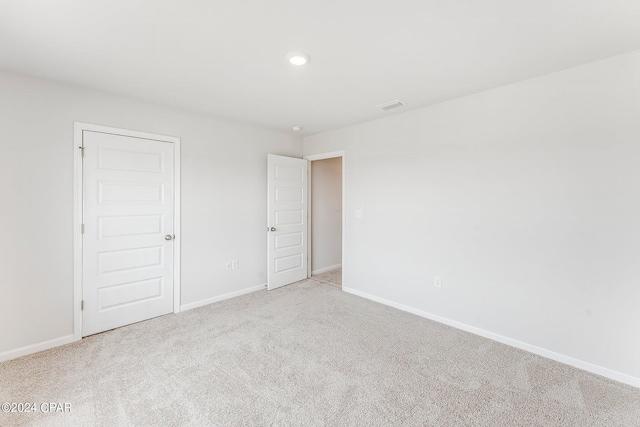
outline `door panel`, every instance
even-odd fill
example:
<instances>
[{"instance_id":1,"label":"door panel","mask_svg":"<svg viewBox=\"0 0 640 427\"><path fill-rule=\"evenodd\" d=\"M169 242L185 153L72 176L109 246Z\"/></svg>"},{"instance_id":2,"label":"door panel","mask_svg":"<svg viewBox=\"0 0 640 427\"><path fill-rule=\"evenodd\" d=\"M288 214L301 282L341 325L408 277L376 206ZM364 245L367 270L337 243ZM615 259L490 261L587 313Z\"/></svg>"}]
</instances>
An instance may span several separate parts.
<instances>
[{"instance_id":1,"label":"door panel","mask_svg":"<svg viewBox=\"0 0 640 427\"><path fill-rule=\"evenodd\" d=\"M268 289L273 289L307 278L307 170L308 164L307 160L273 155L268 155L268 223L269 227L268 236Z\"/></svg>"},{"instance_id":2,"label":"door panel","mask_svg":"<svg viewBox=\"0 0 640 427\"><path fill-rule=\"evenodd\" d=\"M173 278L174 146L170 143L90 131L83 131L84 156L83 161L83 222L85 226L83 238L83 336L89 335L173 312Z\"/></svg>"}]
</instances>

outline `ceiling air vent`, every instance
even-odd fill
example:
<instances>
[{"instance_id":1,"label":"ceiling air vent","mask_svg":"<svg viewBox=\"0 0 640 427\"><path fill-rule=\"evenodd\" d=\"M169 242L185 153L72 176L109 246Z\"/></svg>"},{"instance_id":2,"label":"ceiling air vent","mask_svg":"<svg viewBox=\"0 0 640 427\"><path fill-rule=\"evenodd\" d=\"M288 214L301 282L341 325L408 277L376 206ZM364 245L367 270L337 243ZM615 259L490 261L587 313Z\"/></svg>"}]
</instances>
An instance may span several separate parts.
<instances>
[{"instance_id":1,"label":"ceiling air vent","mask_svg":"<svg viewBox=\"0 0 640 427\"><path fill-rule=\"evenodd\" d=\"M383 104L381 104L376 107L384 111L392 109L405 105L405 103L397 99Z\"/></svg>"}]
</instances>

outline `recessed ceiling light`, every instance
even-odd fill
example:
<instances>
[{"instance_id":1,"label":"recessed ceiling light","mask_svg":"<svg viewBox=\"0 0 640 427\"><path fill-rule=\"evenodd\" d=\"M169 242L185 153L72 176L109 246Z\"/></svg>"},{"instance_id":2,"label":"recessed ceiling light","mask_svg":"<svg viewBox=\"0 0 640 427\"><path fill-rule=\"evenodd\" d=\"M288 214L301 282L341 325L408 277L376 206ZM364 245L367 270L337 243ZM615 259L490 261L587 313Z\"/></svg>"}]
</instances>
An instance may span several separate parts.
<instances>
[{"instance_id":1,"label":"recessed ceiling light","mask_svg":"<svg viewBox=\"0 0 640 427\"><path fill-rule=\"evenodd\" d=\"M291 126L291 128L293 131L301 131L302 129L302 127L298 125L295 125Z\"/></svg>"},{"instance_id":2,"label":"recessed ceiling light","mask_svg":"<svg viewBox=\"0 0 640 427\"><path fill-rule=\"evenodd\" d=\"M310 59L308 55L304 53L298 52L292 52L287 55L287 58L290 63L294 65L300 66L306 64L309 60Z\"/></svg>"}]
</instances>

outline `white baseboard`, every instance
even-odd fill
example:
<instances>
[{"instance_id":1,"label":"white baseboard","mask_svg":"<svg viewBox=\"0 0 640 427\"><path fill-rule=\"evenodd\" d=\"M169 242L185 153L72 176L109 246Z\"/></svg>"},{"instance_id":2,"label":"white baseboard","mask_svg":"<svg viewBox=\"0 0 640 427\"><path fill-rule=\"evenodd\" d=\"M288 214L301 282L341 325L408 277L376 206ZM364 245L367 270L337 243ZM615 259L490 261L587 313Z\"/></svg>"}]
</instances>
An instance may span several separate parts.
<instances>
[{"instance_id":1,"label":"white baseboard","mask_svg":"<svg viewBox=\"0 0 640 427\"><path fill-rule=\"evenodd\" d=\"M474 334L517 348L530 352L555 361L559 362L638 388L640 388L640 378L609 369L598 365L568 356L530 344L472 326L395 302L371 295L355 289L343 287L343 291L404 311Z\"/></svg>"},{"instance_id":2,"label":"white baseboard","mask_svg":"<svg viewBox=\"0 0 640 427\"><path fill-rule=\"evenodd\" d=\"M247 288L218 296L195 302L183 305L180 307L180 311L186 311L217 302L225 300L239 296L244 295L249 293L266 289L266 284L259 285Z\"/></svg>"},{"instance_id":3,"label":"white baseboard","mask_svg":"<svg viewBox=\"0 0 640 427\"><path fill-rule=\"evenodd\" d=\"M6 361L31 354L39 352L67 344L77 341L73 334L68 335L53 339L7 351L0 353L0 362Z\"/></svg>"},{"instance_id":4,"label":"white baseboard","mask_svg":"<svg viewBox=\"0 0 640 427\"><path fill-rule=\"evenodd\" d=\"M342 267L342 264L338 264L336 265L335 265L319 269L315 270L312 271L311 274L314 275L320 274L338 269Z\"/></svg>"}]
</instances>

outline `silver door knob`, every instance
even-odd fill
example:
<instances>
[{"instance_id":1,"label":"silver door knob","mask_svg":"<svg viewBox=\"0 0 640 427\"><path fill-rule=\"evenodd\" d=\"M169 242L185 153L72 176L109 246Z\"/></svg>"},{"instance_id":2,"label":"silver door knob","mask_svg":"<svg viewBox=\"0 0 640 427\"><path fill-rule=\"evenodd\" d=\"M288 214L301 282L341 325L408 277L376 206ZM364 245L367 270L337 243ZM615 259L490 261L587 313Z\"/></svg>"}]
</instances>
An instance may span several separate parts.
<instances>
[{"instance_id":1,"label":"silver door knob","mask_svg":"<svg viewBox=\"0 0 640 427\"><path fill-rule=\"evenodd\" d=\"M271 227L270 230L271 231L273 232L277 230L276 229L275 227Z\"/></svg>"},{"instance_id":2,"label":"silver door knob","mask_svg":"<svg viewBox=\"0 0 640 427\"><path fill-rule=\"evenodd\" d=\"M173 239L174 238L170 235L166 235L165 238L165 240L169 240L168 241Z\"/></svg>"}]
</instances>

